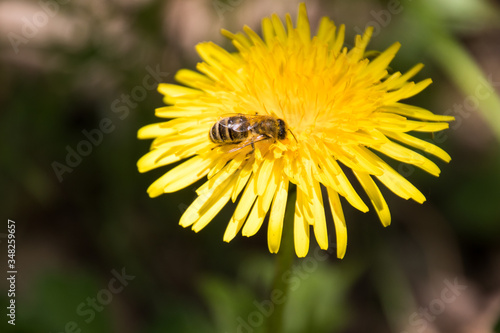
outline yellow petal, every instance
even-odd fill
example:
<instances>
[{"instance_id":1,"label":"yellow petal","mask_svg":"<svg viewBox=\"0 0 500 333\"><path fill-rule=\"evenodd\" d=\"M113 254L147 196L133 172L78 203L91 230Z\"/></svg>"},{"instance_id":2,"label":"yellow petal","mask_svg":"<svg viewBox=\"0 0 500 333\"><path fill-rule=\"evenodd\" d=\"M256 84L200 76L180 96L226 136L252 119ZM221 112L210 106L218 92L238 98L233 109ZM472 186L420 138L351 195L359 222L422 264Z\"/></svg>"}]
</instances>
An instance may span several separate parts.
<instances>
[{"instance_id":1,"label":"yellow petal","mask_svg":"<svg viewBox=\"0 0 500 333\"><path fill-rule=\"evenodd\" d=\"M281 169L278 164L273 172L269 174L267 186L265 188L264 192L258 196L257 200L249 215L245 224L242 231L243 236L247 236L248 237L252 236L259 230L268 211L275 193L278 183L278 179L281 179L280 174Z\"/></svg>"},{"instance_id":2,"label":"yellow petal","mask_svg":"<svg viewBox=\"0 0 500 333\"><path fill-rule=\"evenodd\" d=\"M422 81L417 83L412 82L408 82L399 89L391 92L387 92L384 96L384 104L386 105L390 104L395 103L400 100L409 98L419 93L432 83L432 79L426 79Z\"/></svg>"},{"instance_id":3,"label":"yellow petal","mask_svg":"<svg viewBox=\"0 0 500 333\"><path fill-rule=\"evenodd\" d=\"M253 45L252 44L248 38L242 33L240 32L236 34L234 34L222 28L221 33L222 35L232 40L234 45L238 45L242 47L240 48L242 49L238 48L240 50L245 48L249 48Z\"/></svg>"},{"instance_id":4,"label":"yellow petal","mask_svg":"<svg viewBox=\"0 0 500 333\"><path fill-rule=\"evenodd\" d=\"M446 162L449 162L451 159L450 155L442 149L435 145L429 142L422 140L410 135L404 133L400 133L392 132L386 131L388 132L384 132L385 135L393 139L405 144L424 151L429 154L431 154L441 159Z\"/></svg>"},{"instance_id":5,"label":"yellow petal","mask_svg":"<svg viewBox=\"0 0 500 333\"><path fill-rule=\"evenodd\" d=\"M377 176L376 177L393 192L397 195L405 199L411 198L417 202L422 203L426 200L424 195L413 185L407 180L394 170L387 165L384 174Z\"/></svg>"},{"instance_id":6,"label":"yellow petal","mask_svg":"<svg viewBox=\"0 0 500 333\"><path fill-rule=\"evenodd\" d=\"M379 189L369 174L361 172L353 171L355 175L364 189L368 195L383 226L388 226L391 222L391 217L390 212L388 206Z\"/></svg>"},{"instance_id":7,"label":"yellow petal","mask_svg":"<svg viewBox=\"0 0 500 333\"><path fill-rule=\"evenodd\" d=\"M254 32L251 28L245 25L243 29L247 35L250 39L254 46L255 45L261 47L265 47L265 44L258 34Z\"/></svg>"},{"instance_id":8,"label":"yellow petal","mask_svg":"<svg viewBox=\"0 0 500 333\"><path fill-rule=\"evenodd\" d=\"M427 110L422 108L401 103L392 103L394 104L384 106L380 108L381 111L394 113L399 114L403 116L422 120L447 122L448 121L453 121L454 117L451 116L437 115Z\"/></svg>"},{"instance_id":9,"label":"yellow petal","mask_svg":"<svg viewBox=\"0 0 500 333\"><path fill-rule=\"evenodd\" d=\"M255 190L255 178L253 174L247 184L233 215L236 220L244 220L246 217L257 197L257 194Z\"/></svg>"},{"instance_id":10,"label":"yellow petal","mask_svg":"<svg viewBox=\"0 0 500 333\"><path fill-rule=\"evenodd\" d=\"M335 37L336 27L333 21L332 21L327 17L322 17L319 24L318 29L316 36L317 39L325 42L326 43L331 44Z\"/></svg>"},{"instance_id":11,"label":"yellow petal","mask_svg":"<svg viewBox=\"0 0 500 333\"><path fill-rule=\"evenodd\" d=\"M192 137L177 135L170 135L168 136L163 136L156 138L153 142L151 146L152 149L161 148L169 148L173 150L178 150L175 148L183 148L191 145L204 144L210 144L210 142L203 136L200 141L200 135Z\"/></svg>"},{"instance_id":12,"label":"yellow petal","mask_svg":"<svg viewBox=\"0 0 500 333\"><path fill-rule=\"evenodd\" d=\"M198 72L192 70L186 69L180 69L175 75L175 80L180 83L193 88L203 90L212 88L215 82L204 75Z\"/></svg>"},{"instance_id":13,"label":"yellow petal","mask_svg":"<svg viewBox=\"0 0 500 333\"><path fill-rule=\"evenodd\" d=\"M314 232L316 240L321 249L327 250L329 245L327 228L323 202L320 184L316 181L312 181L313 189L312 206L314 221L313 225L314 227Z\"/></svg>"},{"instance_id":14,"label":"yellow petal","mask_svg":"<svg viewBox=\"0 0 500 333\"><path fill-rule=\"evenodd\" d=\"M208 172L213 162L213 158L210 156L196 156L172 169L153 183L147 190L150 197L155 197L164 193L173 192L188 186L205 176Z\"/></svg>"},{"instance_id":15,"label":"yellow petal","mask_svg":"<svg viewBox=\"0 0 500 333\"><path fill-rule=\"evenodd\" d=\"M273 168L270 173L268 177L268 182L264 191L258 198L251 212L243 229L242 234L245 236L251 236L255 234L260 228L265 217L271 205L278 183L282 178L281 171L282 173L282 165L281 160L273 162Z\"/></svg>"},{"instance_id":16,"label":"yellow petal","mask_svg":"<svg viewBox=\"0 0 500 333\"><path fill-rule=\"evenodd\" d=\"M212 178L215 174L219 173L226 165L228 161L228 157L226 156L221 156L214 164L209 172L207 176L208 179Z\"/></svg>"},{"instance_id":17,"label":"yellow petal","mask_svg":"<svg viewBox=\"0 0 500 333\"><path fill-rule=\"evenodd\" d=\"M252 160L247 160L244 166L241 171L236 184L233 191L231 199L232 199L232 202L235 202L239 194L243 189L247 183L252 173L253 160L251 159Z\"/></svg>"},{"instance_id":18,"label":"yellow petal","mask_svg":"<svg viewBox=\"0 0 500 333\"><path fill-rule=\"evenodd\" d=\"M341 204L338 193L331 188L327 188L330 208L332 213L335 226L336 237L337 251L337 257L341 259L344 257L346 251L347 243L347 233L346 224Z\"/></svg>"},{"instance_id":19,"label":"yellow petal","mask_svg":"<svg viewBox=\"0 0 500 333\"><path fill-rule=\"evenodd\" d=\"M337 183L339 188L342 192L344 196L352 206L363 212L367 212L368 208L361 198L359 196L352 186L352 185L338 165L337 166L340 171L339 175L336 176Z\"/></svg>"},{"instance_id":20,"label":"yellow petal","mask_svg":"<svg viewBox=\"0 0 500 333\"><path fill-rule=\"evenodd\" d=\"M160 118L167 118L186 117L190 117L202 115L210 116L211 112L215 118L216 114L216 110L213 110L213 112L205 106L195 106L183 107L176 105L174 106L168 106L157 108L155 111L155 115Z\"/></svg>"},{"instance_id":21,"label":"yellow petal","mask_svg":"<svg viewBox=\"0 0 500 333\"><path fill-rule=\"evenodd\" d=\"M393 59L400 48L402 44L398 43L394 43L390 47L380 54L373 60L369 63L365 70L367 75L369 72L370 74L380 76L379 80L384 76L385 76L387 68L390 63Z\"/></svg>"},{"instance_id":22,"label":"yellow petal","mask_svg":"<svg viewBox=\"0 0 500 333\"><path fill-rule=\"evenodd\" d=\"M371 147L374 149L381 152L386 155L396 160L406 163L414 165L435 176L439 176L440 170L438 166L434 163L428 159L414 151L404 147L396 143L392 142L388 142L382 145L378 146Z\"/></svg>"},{"instance_id":23,"label":"yellow petal","mask_svg":"<svg viewBox=\"0 0 500 333\"><path fill-rule=\"evenodd\" d=\"M233 215L230 220L227 226L223 237L223 241L226 242L230 242L237 234L243 225L245 220L236 220Z\"/></svg>"},{"instance_id":24,"label":"yellow petal","mask_svg":"<svg viewBox=\"0 0 500 333\"><path fill-rule=\"evenodd\" d=\"M274 162L274 166L269 178L268 183L263 195L261 195L262 200L258 204L259 213L265 215L269 209L273 199L274 195L279 183L282 179L282 162L283 161L279 160Z\"/></svg>"},{"instance_id":25,"label":"yellow petal","mask_svg":"<svg viewBox=\"0 0 500 333\"><path fill-rule=\"evenodd\" d=\"M282 179L279 183L278 188L275 193L274 199L272 205L269 219L268 232L268 241L269 251L272 253L277 253L279 249L281 241L283 224L284 217L286 208L286 204L288 196L288 181Z\"/></svg>"},{"instance_id":26,"label":"yellow petal","mask_svg":"<svg viewBox=\"0 0 500 333\"><path fill-rule=\"evenodd\" d=\"M230 199L232 189L235 184L236 177L231 177L229 181L225 184L219 186L210 199L212 201L207 205L208 209L202 213L199 219L194 223L192 228L194 232L198 232L206 226L220 211L227 203Z\"/></svg>"},{"instance_id":27,"label":"yellow petal","mask_svg":"<svg viewBox=\"0 0 500 333\"><path fill-rule=\"evenodd\" d=\"M275 14L273 14L271 18L272 23L276 36L280 42L285 43L287 39L287 36L286 31L282 22L280 18Z\"/></svg>"},{"instance_id":28,"label":"yellow petal","mask_svg":"<svg viewBox=\"0 0 500 333\"><path fill-rule=\"evenodd\" d=\"M373 126L380 130L397 131L406 132L416 130L421 126L421 122L408 121L405 117L395 114L380 112L374 112L371 117L359 122L365 127Z\"/></svg>"},{"instance_id":29,"label":"yellow petal","mask_svg":"<svg viewBox=\"0 0 500 333\"><path fill-rule=\"evenodd\" d=\"M444 130L450 127L448 123L442 123L422 122L414 122L417 125L415 129L413 129L413 131L422 132L436 132ZM408 121L408 123L414 123L412 122L414 121Z\"/></svg>"},{"instance_id":30,"label":"yellow petal","mask_svg":"<svg viewBox=\"0 0 500 333\"><path fill-rule=\"evenodd\" d=\"M381 182L397 195L405 199L413 198L416 202L423 203L425 200L425 196L412 184L406 179L398 173L391 167L374 153L366 149L367 156L368 154L372 160L379 165L383 173L376 176Z\"/></svg>"},{"instance_id":31,"label":"yellow petal","mask_svg":"<svg viewBox=\"0 0 500 333\"><path fill-rule=\"evenodd\" d=\"M204 207L206 207L210 200L214 201L213 200L214 193L218 190L220 190L220 186L208 186L206 181L198 190L200 192L198 196L193 202L186 210L181 217L179 224L184 227L187 227L198 221L203 212L202 211ZM225 174L225 178L221 179L222 182L227 179L229 175ZM200 188L204 188L204 190L200 191Z\"/></svg>"},{"instance_id":32,"label":"yellow petal","mask_svg":"<svg viewBox=\"0 0 500 333\"><path fill-rule=\"evenodd\" d=\"M339 28L334 44L332 46L332 54L334 54L336 56L340 53L344 43L345 33L345 26L343 23Z\"/></svg>"},{"instance_id":33,"label":"yellow petal","mask_svg":"<svg viewBox=\"0 0 500 333\"><path fill-rule=\"evenodd\" d=\"M263 196L258 196L256 201L250 212L242 230L242 235L248 237L255 235L262 225L263 222L266 215L267 211L263 212L258 208L263 205ZM269 209L269 206L266 206L265 208Z\"/></svg>"},{"instance_id":34,"label":"yellow petal","mask_svg":"<svg viewBox=\"0 0 500 333\"><path fill-rule=\"evenodd\" d=\"M138 170L142 173L149 171L155 168L179 161L181 158L173 154L169 154L169 148L159 148L149 152L145 155L141 157L137 163Z\"/></svg>"},{"instance_id":35,"label":"yellow petal","mask_svg":"<svg viewBox=\"0 0 500 333\"><path fill-rule=\"evenodd\" d=\"M257 197L257 194L255 190L255 178L253 174L248 182L244 191L235 210L228 226L226 230L223 238L225 242L230 242L234 238L241 228L245 220Z\"/></svg>"},{"instance_id":36,"label":"yellow petal","mask_svg":"<svg viewBox=\"0 0 500 333\"><path fill-rule=\"evenodd\" d=\"M302 211L304 204L302 196L297 188L297 197L295 210L294 223L294 241L296 254L299 258L304 257L307 255L309 248L309 224L305 219Z\"/></svg>"},{"instance_id":37,"label":"yellow petal","mask_svg":"<svg viewBox=\"0 0 500 333\"><path fill-rule=\"evenodd\" d=\"M400 72L397 72L391 75L388 79L384 81L383 85L385 86L388 91L398 89L403 85L411 78L419 72L424 66L423 64L419 63L412 68L404 74L402 76Z\"/></svg>"},{"instance_id":38,"label":"yellow petal","mask_svg":"<svg viewBox=\"0 0 500 333\"><path fill-rule=\"evenodd\" d=\"M371 36L373 32L373 27L369 26L371 27L367 27L363 35L364 36L356 35L355 42L355 46L348 53L349 58L350 58L352 62L358 61L363 57L365 50L370 40Z\"/></svg>"},{"instance_id":39,"label":"yellow petal","mask_svg":"<svg viewBox=\"0 0 500 333\"><path fill-rule=\"evenodd\" d=\"M262 32L264 39L264 40L268 47L272 45L274 38L275 34L274 33L274 29L270 18L264 18L262 21Z\"/></svg>"},{"instance_id":40,"label":"yellow petal","mask_svg":"<svg viewBox=\"0 0 500 333\"><path fill-rule=\"evenodd\" d=\"M182 227L186 227L190 226L198 220L200 216L199 211L204 204L210 199L210 196L198 196L188 207L184 212L181 217L179 221L179 223Z\"/></svg>"},{"instance_id":41,"label":"yellow petal","mask_svg":"<svg viewBox=\"0 0 500 333\"><path fill-rule=\"evenodd\" d=\"M295 29L294 29L292 20L290 14L287 13L285 16L285 21L286 27L288 34L288 42L289 42L294 38L296 37L295 33Z\"/></svg>"},{"instance_id":42,"label":"yellow petal","mask_svg":"<svg viewBox=\"0 0 500 333\"><path fill-rule=\"evenodd\" d=\"M353 145L347 146L348 145L341 147L345 152L352 156L351 158L353 159L352 164L356 166L355 168L361 171L366 172L370 174L377 175L382 175L383 171L376 161L372 157L369 150L362 146Z\"/></svg>"},{"instance_id":43,"label":"yellow petal","mask_svg":"<svg viewBox=\"0 0 500 333\"><path fill-rule=\"evenodd\" d=\"M164 122L160 123L158 123L147 125L141 128L138 132L138 139L148 139L153 138L171 133L171 129L167 129L161 126L166 123Z\"/></svg>"},{"instance_id":44,"label":"yellow petal","mask_svg":"<svg viewBox=\"0 0 500 333\"><path fill-rule=\"evenodd\" d=\"M196 69L208 77L212 80L217 81L221 81L221 77L222 75L225 71L222 69L213 67L208 64L204 62L197 63L196 68ZM165 102L166 104L170 104L166 101ZM170 103L173 104L175 103Z\"/></svg>"},{"instance_id":45,"label":"yellow petal","mask_svg":"<svg viewBox=\"0 0 500 333\"><path fill-rule=\"evenodd\" d=\"M336 191L347 199L352 206L363 212L367 212L368 208L361 198L359 196L352 186L352 185L345 175L343 171L337 162L332 158L330 158L330 152L327 146L323 144L319 143L320 150L324 152L329 152L327 156L325 156L325 160L320 158L320 164L323 169L325 174L330 180L333 186L332 186ZM317 152L317 156L322 156L321 152ZM324 161L327 161L327 163L323 164Z\"/></svg>"},{"instance_id":46,"label":"yellow petal","mask_svg":"<svg viewBox=\"0 0 500 333\"><path fill-rule=\"evenodd\" d=\"M164 102L167 104L174 104L177 100L186 96L199 96L205 93L199 90L181 86L175 84L161 83L158 87L159 92L164 95Z\"/></svg>"},{"instance_id":47,"label":"yellow petal","mask_svg":"<svg viewBox=\"0 0 500 333\"><path fill-rule=\"evenodd\" d=\"M223 48L212 42L204 42L196 45L196 51L205 62L211 66L218 69L222 71L226 69L236 68L240 66L239 65L237 59L230 53Z\"/></svg>"},{"instance_id":48,"label":"yellow petal","mask_svg":"<svg viewBox=\"0 0 500 333\"><path fill-rule=\"evenodd\" d=\"M305 3L299 3L299 8L297 20L297 30L303 43L307 45L308 44L309 44L311 38L310 34L310 30L309 21L307 16L307 12L306 8Z\"/></svg>"},{"instance_id":49,"label":"yellow petal","mask_svg":"<svg viewBox=\"0 0 500 333\"><path fill-rule=\"evenodd\" d=\"M257 194L260 195L264 193L267 186L272 175L273 170L275 161L272 157L271 159L272 154L268 153L263 160L256 174L256 178Z\"/></svg>"},{"instance_id":50,"label":"yellow petal","mask_svg":"<svg viewBox=\"0 0 500 333\"><path fill-rule=\"evenodd\" d=\"M198 195L202 195L206 192L215 187L217 187L224 183L226 179L235 173L239 169L241 165L244 161L244 157L239 156L231 160L227 163L224 166L217 174L212 177L195 191ZM211 168L214 170L214 167ZM239 179L239 172L238 177Z\"/></svg>"}]
</instances>

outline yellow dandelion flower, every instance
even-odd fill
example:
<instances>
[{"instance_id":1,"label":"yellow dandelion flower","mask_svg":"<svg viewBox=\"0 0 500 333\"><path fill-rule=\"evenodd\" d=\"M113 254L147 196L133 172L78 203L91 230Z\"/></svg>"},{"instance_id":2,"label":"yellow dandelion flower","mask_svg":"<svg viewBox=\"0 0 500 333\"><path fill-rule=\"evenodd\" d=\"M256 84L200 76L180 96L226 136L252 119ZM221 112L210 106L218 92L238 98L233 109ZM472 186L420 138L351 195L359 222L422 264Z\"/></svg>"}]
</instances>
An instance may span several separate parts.
<instances>
[{"instance_id":1,"label":"yellow dandelion flower","mask_svg":"<svg viewBox=\"0 0 500 333\"><path fill-rule=\"evenodd\" d=\"M371 27L356 37L354 47L349 50L343 46L345 26L338 27L326 17L321 20L316 36L312 38L305 5L301 3L295 28L288 14L284 24L276 14L262 20L262 38L245 25L243 33L221 32L231 40L238 52L231 53L211 42L200 43L196 48L203 61L197 65L198 72L185 69L178 70L175 79L185 86L161 83L158 89L167 105L156 110L157 117L175 119L142 127L137 134L140 139L154 139L150 151L138 161L139 172L143 172L188 158L185 162L173 168L153 183L147 191L151 197L180 190L207 176L208 180L195 192L199 195L181 217L180 224L197 232L206 226L230 200L238 203L223 237L229 243L241 229L243 236L251 236L257 233L268 214L268 244L270 252L275 253L279 250L290 182L297 186L293 230L296 255L303 258L308 252L311 228L321 249L328 249L328 229L335 230L338 258L345 256L347 233L340 197L362 212L369 209L343 172L348 167L362 186L384 226L390 225L391 215L377 183L381 183L397 195L421 203L425 201L425 196L378 155L382 154L395 160L416 166L435 176L441 172L432 161L407 147L416 148L448 162L451 158L445 151L430 143L413 136L407 132L433 132L446 129L453 117L434 114L427 110L399 102L419 93L431 83L430 78L417 83L409 81L422 67L420 63L405 73L388 73L387 68L401 45L397 42L372 60L366 59L366 48L372 33ZM322 189L333 216L333 223L327 226Z\"/></svg>"}]
</instances>

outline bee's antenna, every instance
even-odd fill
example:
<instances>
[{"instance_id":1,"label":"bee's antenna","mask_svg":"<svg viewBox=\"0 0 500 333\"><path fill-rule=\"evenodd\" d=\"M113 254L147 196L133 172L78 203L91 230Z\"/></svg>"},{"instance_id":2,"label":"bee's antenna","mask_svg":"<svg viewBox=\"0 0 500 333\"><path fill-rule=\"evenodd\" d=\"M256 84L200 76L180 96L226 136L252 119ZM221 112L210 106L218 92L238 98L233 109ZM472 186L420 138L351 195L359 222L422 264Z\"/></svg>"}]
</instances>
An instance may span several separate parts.
<instances>
[{"instance_id":1,"label":"bee's antenna","mask_svg":"<svg viewBox=\"0 0 500 333\"><path fill-rule=\"evenodd\" d=\"M298 143L298 140L297 139L291 130L288 128L287 130L291 133L297 143Z\"/></svg>"}]
</instances>

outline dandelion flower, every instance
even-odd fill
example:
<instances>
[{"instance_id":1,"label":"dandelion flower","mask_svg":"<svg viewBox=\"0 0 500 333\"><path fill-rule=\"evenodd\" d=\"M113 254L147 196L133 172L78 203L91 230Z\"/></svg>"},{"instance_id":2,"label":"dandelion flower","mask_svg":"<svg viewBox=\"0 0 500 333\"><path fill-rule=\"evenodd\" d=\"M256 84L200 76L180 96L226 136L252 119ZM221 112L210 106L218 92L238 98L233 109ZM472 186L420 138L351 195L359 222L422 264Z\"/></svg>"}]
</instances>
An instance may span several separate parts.
<instances>
[{"instance_id":1,"label":"dandelion flower","mask_svg":"<svg viewBox=\"0 0 500 333\"><path fill-rule=\"evenodd\" d=\"M163 175L148 188L151 197L180 190L207 176L207 181L195 191L198 196L182 215L180 225L198 232L206 226L229 201L238 202L223 237L228 243L241 231L245 237L257 234L268 214L268 245L271 253L279 251L290 182L297 187L293 228L295 250L298 257L304 257L308 253L311 229L321 249L329 249L328 229L335 230L338 258L344 257L347 243L347 232L340 198L364 213L370 209L353 187L344 170L350 169L363 189L384 226L390 225L391 219L389 208L378 186L382 184L397 195L421 203L425 201L424 195L379 156L384 155L390 159L416 166L435 176L441 172L436 164L411 148L415 148L448 162L451 156L437 146L415 137L410 132L436 132L447 128L453 117L434 114L428 110L399 102L419 93L431 83L430 78L416 83L409 80L423 67L420 63L403 74L399 72L389 73L387 67L401 46L397 42L371 60L367 56L366 48L373 30L369 28L356 38L352 49L343 46L345 26L338 27L326 17L321 20L316 34L312 39L305 4L300 4L296 26L287 14L284 24L276 14L262 20L262 38L248 27L236 35L223 29L222 34L230 39L237 51L230 52L211 42L197 44L196 49L203 61L197 65L197 72L181 68L174 78L183 85L160 84L158 89L167 105L156 110L156 116L173 120L145 126L138 131L139 139L154 139L150 151L138 161L139 172L144 172L189 158ZM247 132L252 142L245 145L230 141L226 128L228 116L241 121L258 117L283 120L287 132L280 138ZM217 143L210 139L209 131L219 122L214 131L227 140ZM324 206L329 206L333 216L333 223L327 223Z\"/></svg>"}]
</instances>

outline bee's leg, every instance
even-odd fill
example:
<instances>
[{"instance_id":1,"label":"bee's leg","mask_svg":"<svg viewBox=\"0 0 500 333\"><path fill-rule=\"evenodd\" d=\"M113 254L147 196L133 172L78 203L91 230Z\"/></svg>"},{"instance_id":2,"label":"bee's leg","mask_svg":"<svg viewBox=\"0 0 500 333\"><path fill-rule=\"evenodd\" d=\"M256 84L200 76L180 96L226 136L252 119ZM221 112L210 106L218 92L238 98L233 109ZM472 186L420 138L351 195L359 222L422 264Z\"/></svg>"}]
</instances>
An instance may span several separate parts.
<instances>
[{"instance_id":1,"label":"bee's leg","mask_svg":"<svg viewBox=\"0 0 500 333\"><path fill-rule=\"evenodd\" d=\"M250 144L252 148L252 150L246 154L246 158L247 158L253 154L255 150L255 147L253 139L252 140Z\"/></svg>"},{"instance_id":2,"label":"bee's leg","mask_svg":"<svg viewBox=\"0 0 500 333\"><path fill-rule=\"evenodd\" d=\"M248 154L252 154L255 150L255 143L261 141L268 139L267 137L263 136L258 136L257 139L252 138L250 142L245 144L241 146L239 145L236 147L228 151L227 153L231 153L238 150L242 149L250 145L251 145L252 149Z\"/></svg>"}]
</instances>

